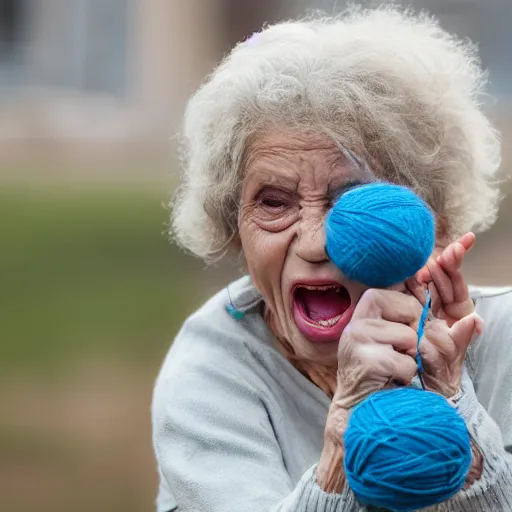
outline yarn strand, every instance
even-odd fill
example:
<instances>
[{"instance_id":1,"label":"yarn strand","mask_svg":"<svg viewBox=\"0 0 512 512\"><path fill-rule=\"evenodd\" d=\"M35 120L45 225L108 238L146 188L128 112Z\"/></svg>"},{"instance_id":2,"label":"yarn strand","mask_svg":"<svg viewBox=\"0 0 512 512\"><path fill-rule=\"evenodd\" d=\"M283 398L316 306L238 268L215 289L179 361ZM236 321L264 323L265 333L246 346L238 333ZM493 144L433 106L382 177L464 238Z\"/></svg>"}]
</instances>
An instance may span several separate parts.
<instances>
[{"instance_id":1,"label":"yarn strand","mask_svg":"<svg viewBox=\"0 0 512 512\"><path fill-rule=\"evenodd\" d=\"M418 376L423 390L425 390L425 387L422 375L424 371L419 347L424 334L424 328L427 316L431 306L431 300L430 293L427 289L426 294L426 299L420 319L418 327L417 336L417 340L416 361L418 369Z\"/></svg>"}]
</instances>

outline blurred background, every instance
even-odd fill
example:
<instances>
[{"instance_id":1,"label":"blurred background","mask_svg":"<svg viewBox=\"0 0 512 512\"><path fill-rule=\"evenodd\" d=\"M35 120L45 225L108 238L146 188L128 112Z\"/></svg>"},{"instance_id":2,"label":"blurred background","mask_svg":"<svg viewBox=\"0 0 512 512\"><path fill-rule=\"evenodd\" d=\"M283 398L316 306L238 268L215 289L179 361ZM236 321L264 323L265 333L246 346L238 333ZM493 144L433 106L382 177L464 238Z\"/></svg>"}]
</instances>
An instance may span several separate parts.
<instances>
[{"instance_id":1,"label":"blurred background","mask_svg":"<svg viewBox=\"0 0 512 512\"><path fill-rule=\"evenodd\" d=\"M234 267L205 268L170 244L167 235L168 200L179 177L175 138L187 98L230 48L265 23L305 13L309 8L320 8L330 13L342 10L345 2L329 0L0 0L0 510L5 512L52 511L152 511L157 483L151 446L150 405L153 382L163 358L183 318L238 273ZM481 57L491 76L489 110L503 137L504 172L512 166L510 109L512 69L511 44L512 1L508 0L424 0L412 4L438 14L444 27L479 42ZM497 226L480 238L465 267L474 284L512 284L511 200L505 198Z\"/></svg>"}]
</instances>

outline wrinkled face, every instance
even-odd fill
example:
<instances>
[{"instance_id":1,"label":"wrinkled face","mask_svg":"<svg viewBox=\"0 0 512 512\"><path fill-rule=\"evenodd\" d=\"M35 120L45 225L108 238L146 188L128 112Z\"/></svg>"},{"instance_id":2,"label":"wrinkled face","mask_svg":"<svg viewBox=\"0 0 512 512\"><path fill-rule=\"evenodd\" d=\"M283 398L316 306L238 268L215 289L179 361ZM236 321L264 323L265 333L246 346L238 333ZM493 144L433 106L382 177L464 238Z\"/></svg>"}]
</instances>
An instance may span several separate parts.
<instances>
[{"instance_id":1,"label":"wrinkled face","mask_svg":"<svg viewBox=\"0 0 512 512\"><path fill-rule=\"evenodd\" d=\"M263 296L274 317L278 334L285 337L300 358L322 364L335 365L339 338L351 318L355 305L367 287L359 283L348 281L327 257L324 249L325 243L324 218L329 208L347 185L362 182L362 175L327 138L286 133L270 133L256 140L249 149L242 192L239 226L240 237L249 272L254 284Z\"/></svg>"}]
</instances>

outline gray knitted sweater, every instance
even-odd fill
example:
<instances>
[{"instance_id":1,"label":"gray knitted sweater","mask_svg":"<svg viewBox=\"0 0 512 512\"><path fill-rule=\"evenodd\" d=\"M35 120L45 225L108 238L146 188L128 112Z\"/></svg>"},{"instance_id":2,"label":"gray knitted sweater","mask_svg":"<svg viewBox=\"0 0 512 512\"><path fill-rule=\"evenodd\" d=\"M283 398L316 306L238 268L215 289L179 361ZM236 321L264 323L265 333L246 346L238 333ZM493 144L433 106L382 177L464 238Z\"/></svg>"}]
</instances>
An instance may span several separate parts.
<instances>
[{"instance_id":1,"label":"gray knitted sweater","mask_svg":"<svg viewBox=\"0 0 512 512\"><path fill-rule=\"evenodd\" d=\"M187 320L177 337L162 367L155 387L152 412L154 445L160 477L157 512L176 510L180 512L346 512L367 510L359 504L348 486L339 494L327 494L315 483L315 468L322 450L324 430L330 400L324 393L301 374L278 351L257 307L261 299L248 278L242 278L228 287L235 307L246 312L243 319L236 321L224 310L229 298L225 290L216 295ZM485 321L484 334L472 344L468 355L459 410L484 454L483 477L468 490L463 490L450 500L427 510L460 512L481 511L512 511L512 354L512 289L481 289L472 291L479 313Z\"/></svg>"}]
</instances>

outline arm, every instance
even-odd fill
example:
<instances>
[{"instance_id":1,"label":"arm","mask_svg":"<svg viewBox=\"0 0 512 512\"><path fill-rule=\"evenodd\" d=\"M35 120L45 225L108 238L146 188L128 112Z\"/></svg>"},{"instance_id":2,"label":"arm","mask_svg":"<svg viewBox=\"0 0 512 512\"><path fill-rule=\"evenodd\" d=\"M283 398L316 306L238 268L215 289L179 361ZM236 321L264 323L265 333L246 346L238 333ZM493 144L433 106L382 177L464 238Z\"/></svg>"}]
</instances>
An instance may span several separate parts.
<instances>
[{"instance_id":1,"label":"arm","mask_svg":"<svg viewBox=\"0 0 512 512\"><path fill-rule=\"evenodd\" d=\"M510 332L510 310L511 302L502 291L496 301L483 301L479 300L477 310L486 323L485 332L468 346L457 341L459 356L464 355L474 375L477 368L476 381L481 389L477 398L473 384L465 367L459 372L453 365L450 372L439 372L440 366L431 366L438 372L426 377L433 389L448 397L454 394L461 387L463 394L457 406L468 427L473 443L473 463L466 487L447 503L439 506L439 510L459 511L482 510L512 511L512 456L506 452L507 437L511 434L510 421L502 421L511 412L510 394L512 390L512 381L503 376L509 375L512 369L505 335ZM471 249L475 241L473 233L468 233L442 251L438 258L430 260L427 267L418 273L419 280L427 283L432 294L434 313L454 329L457 322L464 328L463 316L470 315L474 308L467 286L461 272L461 266L464 255ZM502 433L491 415L501 423Z\"/></svg>"},{"instance_id":2,"label":"arm","mask_svg":"<svg viewBox=\"0 0 512 512\"><path fill-rule=\"evenodd\" d=\"M193 367L179 373L179 378L170 378L157 384L153 409L154 445L161 476L176 498L180 512L245 512L263 511L274 512L322 512L333 511L346 512L359 510L351 491L347 487L340 493L326 493L317 484L315 466L310 468L295 486L284 466L279 445L275 436L265 407L245 377L229 373L226 368Z\"/></svg>"},{"instance_id":3,"label":"arm","mask_svg":"<svg viewBox=\"0 0 512 512\"><path fill-rule=\"evenodd\" d=\"M465 420L471 436L483 454L483 471L481 477L468 488L461 491L445 505L440 505L439 510L448 510L452 512L481 511L505 512L512 510L512 456L505 449L500 429L478 401L472 383L466 370L464 370L462 382L463 395L457 406L460 413Z\"/></svg>"},{"instance_id":4,"label":"arm","mask_svg":"<svg viewBox=\"0 0 512 512\"><path fill-rule=\"evenodd\" d=\"M512 288L483 288L473 291L472 295L476 300L476 307L478 314L485 320L485 327L483 335L473 341L470 346L466 357L466 361L471 379L475 384L475 391L479 402L493 419L501 430L506 449L512 454L512 353L510 349L512 342Z\"/></svg>"}]
</instances>

